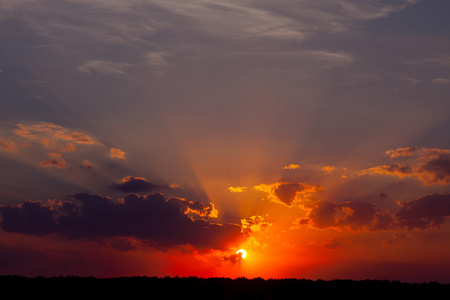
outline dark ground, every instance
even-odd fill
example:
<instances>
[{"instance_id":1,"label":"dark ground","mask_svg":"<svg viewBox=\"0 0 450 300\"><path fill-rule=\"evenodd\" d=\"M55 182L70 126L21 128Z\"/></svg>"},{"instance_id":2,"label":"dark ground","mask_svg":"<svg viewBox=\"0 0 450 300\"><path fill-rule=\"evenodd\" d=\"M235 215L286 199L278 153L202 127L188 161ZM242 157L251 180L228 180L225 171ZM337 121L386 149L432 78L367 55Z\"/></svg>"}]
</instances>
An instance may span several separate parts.
<instances>
[{"instance_id":1,"label":"dark ground","mask_svg":"<svg viewBox=\"0 0 450 300\"><path fill-rule=\"evenodd\" d=\"M101 279L92 277L53 277L49 278L39 277L33 278L17 276L0 276L0 286L4 299L110 299L237 299L328 299L328 297L337 297L346 299L371 299L382 297L398 297L402 299L421 296L427 299L449 299L450 293L450 285L433 282L413 284L385 280L381 281L365 280L361 281L347 280L334 280L330 281L298 279L264 279L258 278L252 279L240 278L236 279L220 278L213 278L205 279L194 277L187 278L127 277Z\"/></svg>"}]
</instances>

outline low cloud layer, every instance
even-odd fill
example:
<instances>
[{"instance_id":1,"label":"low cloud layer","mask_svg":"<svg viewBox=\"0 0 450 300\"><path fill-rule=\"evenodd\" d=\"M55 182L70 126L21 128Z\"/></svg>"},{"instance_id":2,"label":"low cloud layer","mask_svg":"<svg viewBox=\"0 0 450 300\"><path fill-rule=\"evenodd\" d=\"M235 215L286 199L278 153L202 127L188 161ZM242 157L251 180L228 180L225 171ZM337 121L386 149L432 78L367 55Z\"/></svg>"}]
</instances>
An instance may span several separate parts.
<instances>
[{"instance_id":1,"label":"low cloud layer","mask_svg":"<svg viewBox=\"0 0 450 300\"><path fill-rule=\"evenodd\" d=\"M437 194L426 195L415 200L399 202L399 210L394 213L382 212L373 204L365 202L352 202L340 203L324 200L318 201L310 206L310 210L307 217L298 221L298 225L303 225L321 229L328 228L345 228L352 231L361 230L374 231L406 229L411 230L416 229L423 230L433 228L439 228L450 215L450 194Z\"/></svg>"},{"instance_id":2,"label":"low cloud layer","mask_svg":"<svg viewBox=\"0 0 450 300\"><path fill-rule=\"evenodd\" d=\"M166 248L189 244L199 248L225 249L243 242L246 238L238 224L220 224L211 222L209 218L217 216L217 212L212 205L194 202L190 202L180 198L171 198L166 200L163 194L149 194L145 196L130 194L118 202L106 197L83 193L79 193L69 197L64 201L52 201L48 203L34 202L29 201L19 205L1 206L0 211L2 215L2 221L1 226L4 231L34 235L59 234L72 239L80 239L99 240L123 237L133 237L141 240L151 246Z\"/></svg>"}]
</instances>

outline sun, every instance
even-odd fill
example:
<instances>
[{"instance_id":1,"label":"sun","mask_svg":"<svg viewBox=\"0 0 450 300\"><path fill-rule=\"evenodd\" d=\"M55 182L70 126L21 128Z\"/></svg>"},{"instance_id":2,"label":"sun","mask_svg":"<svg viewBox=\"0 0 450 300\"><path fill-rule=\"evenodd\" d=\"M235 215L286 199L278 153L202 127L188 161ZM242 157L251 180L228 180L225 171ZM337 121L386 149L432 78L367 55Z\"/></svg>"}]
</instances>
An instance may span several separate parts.
<instances>
[{"instance_id":1,"label":"sun","mask_svg":"<svg viewBox=\"0 0 450 300\"><path fill-rule=\"evenodd\" d=\"M247 255L246 251L243 249L239 249L236 253L236 254L240 254L242 259L246 259L245 258Z\"/></svg>"}]
</instances>

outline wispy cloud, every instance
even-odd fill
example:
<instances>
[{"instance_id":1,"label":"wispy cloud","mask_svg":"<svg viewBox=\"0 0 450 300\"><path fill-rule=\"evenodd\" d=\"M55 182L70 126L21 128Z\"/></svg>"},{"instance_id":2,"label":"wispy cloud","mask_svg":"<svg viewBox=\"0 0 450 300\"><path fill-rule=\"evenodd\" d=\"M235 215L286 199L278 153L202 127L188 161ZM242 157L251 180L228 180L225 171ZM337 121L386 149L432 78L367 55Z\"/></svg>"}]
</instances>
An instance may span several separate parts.
<instances>
[{"instance_id":1,"label":"wispy cloud","mask_svg":"<svg viewBox=\"0 0 450 300\"><path fill-rule=\"evenodd\" d=\"M126 157L126 156L125 152L117 148L110 148L110 156L111 158L120 159L125 159Z\"/></svg>"},{"instance_id":2,"label":"wispy cloud","mask_svg":"<svg viewBox=\"0 0 450 300\"><path fill-rule=\"evenodd\" d=\"M15 146L16 148L16 143L9 139L5 139L1 137L0 138L0 149L8 151L15 152L16 151Z\"/></svg>"},{"instance_id":3,"label":"wispy cloud","mask_svg":"<svg viewBox=\"0 0 450 300\"><path fill-rule=\"evenodd\" d=\"M90 73L94 71L108 75L121 75L125 73L124 69L130 66L130 64L126 63L120 63L108 61L100 60L92 60L87 62L83 65L78 67L78 68L81 72Z\"/></svg>"}]
</instances>

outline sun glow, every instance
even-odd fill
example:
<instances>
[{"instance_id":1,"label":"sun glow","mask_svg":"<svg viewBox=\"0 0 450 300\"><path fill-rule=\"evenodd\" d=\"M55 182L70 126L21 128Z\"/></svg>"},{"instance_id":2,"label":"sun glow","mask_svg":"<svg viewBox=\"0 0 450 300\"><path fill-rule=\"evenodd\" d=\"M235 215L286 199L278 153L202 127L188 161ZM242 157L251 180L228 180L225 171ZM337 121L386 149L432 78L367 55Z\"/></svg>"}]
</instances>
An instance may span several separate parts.
<instances>
[{"instance_id":1,"label":"sun glow","mask_svg":"<svg viewBox=\"0 0 450 300\"><path fill-rule=\"evenodd\" d=\"M236 254L240 254L242 259L245 259L247 255L246 251L242 249L239 249L236 253Z\"/></svg>"}]
</instances>

